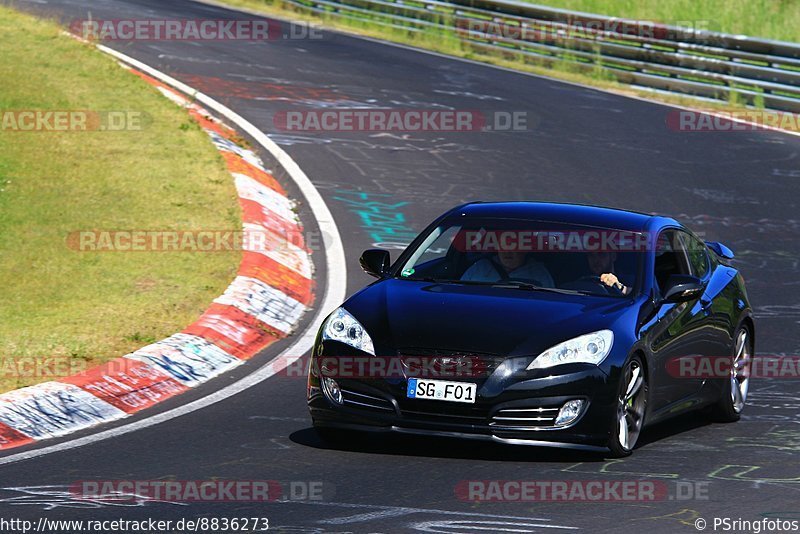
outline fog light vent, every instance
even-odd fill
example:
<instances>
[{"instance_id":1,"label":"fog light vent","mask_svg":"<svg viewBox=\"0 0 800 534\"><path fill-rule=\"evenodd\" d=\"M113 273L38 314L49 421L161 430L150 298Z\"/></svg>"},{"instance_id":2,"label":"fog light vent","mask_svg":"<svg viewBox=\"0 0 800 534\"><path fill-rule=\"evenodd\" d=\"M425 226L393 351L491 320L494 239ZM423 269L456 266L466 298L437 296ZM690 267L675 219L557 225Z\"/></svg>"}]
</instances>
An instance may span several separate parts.
<instances>
[{"instance_id":1,"label":"fog light vent","mask_svg":"<svg viewBox=\"0 0 800 534\"><path fill-rule=\"evenodd\" d=\"M334 379L327 377L323 377L322 380L323 391L325 395L328 399L336 404L341 405L343 404L343 396L338 384Z\"/></svg>"},{"instance_id":2,"label":"fog light vent","mask_svg":"<svg viewBox=\"0 0 800 534\"><path fill-rule=\"evenodd\" d=\"M581 414L584 402L583 400L570 400L563 405L559 411L558 415L555 422L555 426L565 426L570 424L576 420Z\"/></svg>"}]
</instances>

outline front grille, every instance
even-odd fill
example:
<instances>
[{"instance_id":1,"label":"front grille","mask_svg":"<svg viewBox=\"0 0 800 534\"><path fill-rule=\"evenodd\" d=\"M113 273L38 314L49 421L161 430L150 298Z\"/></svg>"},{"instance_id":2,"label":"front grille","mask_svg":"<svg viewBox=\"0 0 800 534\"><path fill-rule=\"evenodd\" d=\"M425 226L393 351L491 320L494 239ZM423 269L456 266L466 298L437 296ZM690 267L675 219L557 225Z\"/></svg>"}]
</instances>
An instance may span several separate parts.
<instances>
[{"instance_id":1,"label":"front grille","mask_svg":"<svg viewBox=\"0 0 800 534\"><path fill-rule=\"evenodd\" d=\"M477 353L469 351L459 351L424 348L404 348L397 351L407 376L435 379L476 379L480 380L486 378L493 373L505 358L494 354Z\"/></svg>"},{"instance_id":2,"label":"front grille","mask_svg":"<svg viewBox=\"0 0 800 534\"><path fill-rule=\"evenodd\" d=\"M561 407L545 406L547 407L527 408L509 408L499 410L492 418L489 426L496 427L502 427L503 430L537 430L543 428L551 428L555 426L555 420Z\"/></svg>"},{"instance_id":3,"label":"front grille","mask_svg":"<svg viewBox=\"0 0 800 534\"><path fill-rule=\"evenodd\" d=\"M347 389L342 388L341 391L345 405L354 408L367 409L396 413L393 404L387 399L373 395L357 392Z\"/></svg>"}]
</instances>

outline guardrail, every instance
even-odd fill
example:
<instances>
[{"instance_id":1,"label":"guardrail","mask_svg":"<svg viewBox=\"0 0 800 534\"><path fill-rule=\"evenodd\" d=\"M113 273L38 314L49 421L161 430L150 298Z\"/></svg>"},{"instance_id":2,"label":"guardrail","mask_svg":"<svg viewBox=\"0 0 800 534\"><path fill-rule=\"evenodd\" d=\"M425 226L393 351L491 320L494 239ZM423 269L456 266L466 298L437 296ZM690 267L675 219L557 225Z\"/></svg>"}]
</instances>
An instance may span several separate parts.
<instances>
[{"instance_id":1,"label":"guardrail","mask_svg":"<svg viewBox=\"0 0 800 534\"><path fill-rule=\"evenodd\" d=\"M509 0L467 0L462 2L431 0L281 0L300 11L414 32L436 32L444 39L454 38L462 46L487 54L547 65L564 61L577 70L598 74L628 85L645 89L727 101L735 99L747 105L800 113L800 44L767 40L695 29L581 13Z\"/></svg>"}]
</instances>

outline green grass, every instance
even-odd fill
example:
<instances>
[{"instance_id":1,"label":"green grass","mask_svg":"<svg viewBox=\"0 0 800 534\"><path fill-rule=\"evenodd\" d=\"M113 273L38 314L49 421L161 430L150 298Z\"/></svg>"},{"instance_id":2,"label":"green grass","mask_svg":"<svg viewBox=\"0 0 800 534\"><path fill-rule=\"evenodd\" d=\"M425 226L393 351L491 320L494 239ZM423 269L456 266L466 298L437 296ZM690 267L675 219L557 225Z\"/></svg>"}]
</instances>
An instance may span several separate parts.
<instances>
[{"instance_id":1,"label":"green grass","mask_svg":"<svg viewBox=\"0 0 800 534\"><path fill-rule=\"evenodd\" d=\"M240 229L240 214L231 177L207 135L180 109L146 83L91 47L61 35L59 26L0 7L0 110L123 110L144 113L148 118L141 131L109 132L26 132L0 131L0 360L0 392L42 381L48 377L12 376L10 360L38 361L50 357L72 357L87 366L117 357L174 333L192 322L233 279L241 255L236 252L203 253L179 252L77 252L67 247L66 238L72 231L144 229L151 230Z\"/></svg>"},{"instance_id":2,"label":"green grass","mask_svg":"<svg viewBox=\"0 0 800 534\"><path fill-rule=\"evenodd\" d=\"M540 0L535 0L531 3L578 11L611 16L651 21L667 24L677 24L726 33L741 34L778 40L800 42L800 3L796 0Z\"/></svg>"}]
</instances>

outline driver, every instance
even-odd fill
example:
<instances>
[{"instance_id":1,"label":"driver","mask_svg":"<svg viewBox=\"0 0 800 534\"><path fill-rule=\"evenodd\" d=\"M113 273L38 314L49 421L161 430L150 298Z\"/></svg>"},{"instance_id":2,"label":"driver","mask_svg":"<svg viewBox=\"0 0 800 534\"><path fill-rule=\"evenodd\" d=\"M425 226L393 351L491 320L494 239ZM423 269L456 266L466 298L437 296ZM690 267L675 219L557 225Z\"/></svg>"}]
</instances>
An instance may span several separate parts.
<instances>
[{"instance_id":1,"label":"driver","mask_svg":"<svg viewBox=\"0 0 800 534\"><path fill-rule=\"evenodd\" d=\"M628 295L632 289L623 284L614 273L614 264L616 257L616 252L610 251L589 251L586 256L590 269L595 276L599 276L600 282L610 288L616 289L623 295Z\"/></svg>"},{"instance_id":2,"label":"driver","mask_svg":"<svg viewBox=\"0 0 800 534\"><path fill-rule=\"evenodd\" d=\"M541 287L555 287L552 277L544 264L528 256L527 252L513 251L501 251L488 258L482 258L469 267L461 277L462 281L498 282L511 279L531 282Z\"/></svg>"}]
</instances>

